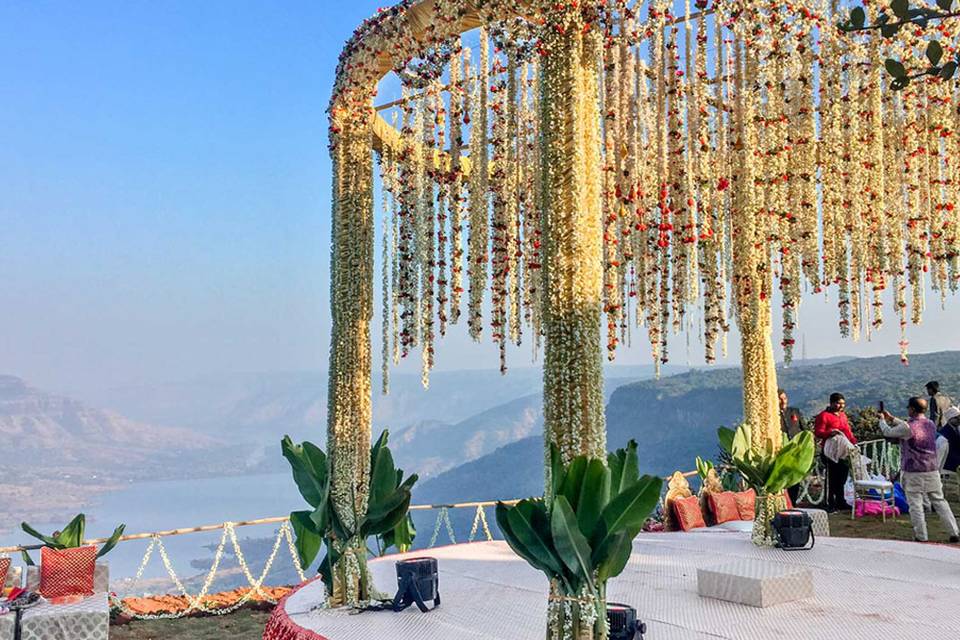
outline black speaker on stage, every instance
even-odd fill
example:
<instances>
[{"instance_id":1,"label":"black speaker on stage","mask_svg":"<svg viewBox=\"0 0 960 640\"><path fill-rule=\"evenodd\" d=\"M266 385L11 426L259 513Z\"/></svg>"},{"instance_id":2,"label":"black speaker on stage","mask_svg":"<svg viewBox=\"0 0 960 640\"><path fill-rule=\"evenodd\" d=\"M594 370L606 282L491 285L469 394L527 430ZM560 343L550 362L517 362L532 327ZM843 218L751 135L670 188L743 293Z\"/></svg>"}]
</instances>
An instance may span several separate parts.
<instances>
[{"instance_id":1,"label":"black speaker on stage","mask_svg":"<svg viewBox=\"0 0 960 640\"><path fill-rule=\"evenodd\" d=\"M393 601L393 610L399 612L414 604L424 613L433 610L427 607L426 602L433 601L433 609L441 604L438 586L438 561L434 558L427 557L404 560L396 562L396 569L398 584L398 591Z\"/></svg>"},{"instance_id":2,"label":"black speaker on stage","mask_svg":"<svg viewBox=\"0 0 960 640\"><path fill-rule=\"evenodd\" d=\"M607 603L607 618L609 630L609 640L643 640L643 636L646 632L646 625L637 619L636 610L628 605L617 603Z\"/></svg>"},{"instance_id":3,"label":"black speaker on stage","mask_svg":"<svg viewBox=\"0 0 960 640\"><path fill-rule=\"evenodd\" d=\"M812 530L812 518L808 513L798 510L789 510L780 512L774 516L771 523L777 542L777 547L787 550L807 550L812 549L815 543L815 537Z\"/></svg>"}]
</instances>

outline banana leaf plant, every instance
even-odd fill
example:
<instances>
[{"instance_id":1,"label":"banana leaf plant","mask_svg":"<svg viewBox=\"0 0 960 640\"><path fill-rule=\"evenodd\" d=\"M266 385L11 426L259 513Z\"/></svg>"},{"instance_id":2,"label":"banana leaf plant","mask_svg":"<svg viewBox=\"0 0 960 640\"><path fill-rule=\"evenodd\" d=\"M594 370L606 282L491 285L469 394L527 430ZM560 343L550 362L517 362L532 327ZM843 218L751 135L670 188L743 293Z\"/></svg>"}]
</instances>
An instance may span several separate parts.
<instances>
[{"instance_id":1,"label":"banana leaf plant","mask_svg":"<svg viewBox=\"0 0 960 640\"><path fill-rule=\"evenodd\" d=\"M798 484L809 474L814 462L815 446L812 434L808 431L802 431L793 438L787 439L779 451L774 451L772 443L768 442L762 450L754 451L751 447L752 428L744 422L736 431L724 428L718 430L721 448L729 454L735 467L748 485L756 491L758 498L753 536L753 541L760 546L770 546L774 543L770 524L774 515L786 507L784 492L788 487Z\"/></svg>"},{"instance_id":2,"label":"banana leaf plant","mask_svg":"<svg viewBox=\"0 0 960 640\"><path fill-rule=\"evenodd\" d=\"M290 519L296 539L295 544L301 565L306 568L312 564L324 545L327 551L318 569L330 595L334 593L334 573L347 546L359 542L365 546L367 538L378 536L382 550L394 545L400 550L409 550L416 533L408 513L412 487L419 477L415 474L405 478L402 470L396 468L388 445L388 432L384 431L371 449L370 486L366 516L360 517L354 512L352 528L345 523L334 507L330 491L331 470L328 457L320 448L309 442L295 445L287 435L281 442L282 453L291 465L295 483L311 509L291 512ZM367 572L361 567L361 591L370 592L371 585L365 583ZM358 558L358 562L365 563L365 558Z\"/></svg>"},{"instance_id":3,"label":"banana leaf plant","mask_svg":"<svg viewBox=\"0 0 960 640\"><path fill-rule=\"evenodd\" d=\"M22 530L28 534L40 540L44 546L56 549L66 549L84 546L85 514L80 513L71 520L63 529L48 536L41 533L25 522L20 523ZM119 524L108 540L102 544L97 553L97 558L104 556L116 546L125 528L125 524ZM26 551L22 551L23 561L30 566L35 566L33 559Z\"/></svg>"},{"instance_id":4,"label":"banana leaf plant","mask_svg":"<svg viewBox=\"0 0 960 640\"><path fill-rule=\"evenodd\" d=\"M659 499L662 482L660 478L638 474L637 443L632 440L625 448L609 454L606 462L580 455L564 466L557 447L552 445L550 455L550 483L546 497L524 499L512 507L499 502L496 509L497 522L509 546L533 567L543 572L565 596L577 597L588 596L597 606L596 614L580 617L597 620L594 624L602 625L605 620L605 582L623 572L631 553L632 543Z\"/></svg>"},{"instance_id":5,"label":"banana leaf plant","mask_svg":"<svg viewBox=\"0 0 960 640\"><path fill-rule=\"evenodd\" d=\"M705 481L709 473L709 471L715 468L714 463L710 460L705 460L698 456L696 457L696 470L701 482Z\"/></svg>"}]
</instances>

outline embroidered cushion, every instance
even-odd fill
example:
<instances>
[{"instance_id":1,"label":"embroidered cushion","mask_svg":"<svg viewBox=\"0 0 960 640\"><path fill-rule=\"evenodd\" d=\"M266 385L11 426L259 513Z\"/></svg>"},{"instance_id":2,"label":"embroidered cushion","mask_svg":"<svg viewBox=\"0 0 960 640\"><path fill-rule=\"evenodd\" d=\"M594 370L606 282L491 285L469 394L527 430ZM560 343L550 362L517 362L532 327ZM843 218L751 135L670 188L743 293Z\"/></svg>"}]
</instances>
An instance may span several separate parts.
<instances>
[{"instance_id":1,"label":"embroidered cushion","mask_svg":"<svg viewBox=\"0 0 960 640\"><path fill-rule=\"evenodd\" d=\"M739 519L752 521L755 517L756 497L755 489L750 489L746 491L734 493L734 497L739 515Z\"/></svg>"},{"instance_id":2,"label":"embroidered cushion","mask_svg":"<svg viewBox=\"0 0 960 640\"><path fill-rule=\"evenodd\" d=\"M723 523L741 519L736 499L733 492L710 493L708 499L711 511L717 525Z\"/></svg>"},{"instance_id":3,"label":"embroidered cushion","mask_svg":"<svg viewBox=\"0 0 960 640\"><path fill-rule=\"evenodd\" d=\"M10 568L11 560L9 557L0 558L0 593L1 595L6 583L8 573Z\"/></svg>"},{"instance_id":4,"label":"embroidered cushion","mask_svg":"<svg viewBox=\"0 0 960 640\"><path fill-rule=\"evenodd\" d=\"M673 501L674 512L679 526L682 531L688 531L693 529L706 527L699 501L699 499L695 496L684 498L678 498Z\"/></svg>"},{"instance_id":5,"label":"embroidered cushion","mask_svg":"<svg viewBox=\"0 0 960 640\"><path fill-rule=\"evenodd\" d=\"M41 548L40 586L39 593L47 599L76 595L93 596L93 581L97 549L94 545L74 548L59 550L47 547Z\"/></svg>"}]
</instances>

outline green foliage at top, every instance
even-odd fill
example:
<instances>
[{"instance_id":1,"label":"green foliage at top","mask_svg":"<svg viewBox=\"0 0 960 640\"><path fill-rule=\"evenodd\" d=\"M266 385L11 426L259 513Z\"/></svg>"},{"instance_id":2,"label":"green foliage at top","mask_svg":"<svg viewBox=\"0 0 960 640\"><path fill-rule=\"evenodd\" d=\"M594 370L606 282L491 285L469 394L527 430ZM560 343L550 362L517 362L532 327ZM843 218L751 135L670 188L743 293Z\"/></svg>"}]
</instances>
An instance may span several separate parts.
<instances>
[{"instance_id":1,"label":"green foliage at top","mask_svg":"<svg viewBox=\"0 0 960 640\"><path fill-rule=\"evenodd\" d=\"M780 450L775 452L771 443L767 443L765 450L758 452L753 451L750 446L752 433L750 425L744 423L735 431L723 428L718 430L721 445L730 455L735 466L749 486L755 489L758 494L776 494L800 482L806 477L813 465L815 450L813 435L807 431L800 432L795 438L787 440Z\"/></svg>"},{"instance_id":2,"label":"green foliage at top","mask_svg":"<svg viewBox=\"0 0 960 640\"><path fill-rule=\"evenodd\" d=\"M565 593L575 594L585 587L592 594L599 595L602 585L622 572L630 556L632 542L658 501L662 483L660 478L638 474L637 443L631 440L627 447L608 454L606 462L580 455L564 467L558 449L552 445L550 459L551 483L547 498L528 498L511 507L499 502L496 511L497 523L510 547L532 566L560 583Z\"/></svg>"},{"instance_id":3,"label":"green foliage at top","mask_svg":"<svg viewBox=\"0 0 960 640\"><path fill-rule=\"evenodd\" d=\"M85 514L80 513L71 520L62 530L55 532L49 536L41 533L25 522L20 523L22 530L33 537L39 539L45 546L56 549L66 549L84 546ZM108 540L102 544L97 553L98 558L104 556L116 546L125 528L125 524L119 524ZM22 554L25 562L33 567L34 562L27 552L23 550Z\"/></svg>"},{"instance_id":4,"label":"green foliage at top","mask_svg":"<svg viewBox=\"0 0 960 640\"><path fill-rule=\"evenodd\" d=\"M331 469L328 457L320 448L309 442L296 444L286 435L281 442L283 455L291 465L294 480L301 494L312 509L292 512L289 517L296 537L296 547L302 567L310 566L325 543L328 552L320 564L319 570L328 588L328 592L332 591L332 570L341 556L342 545L357 538L364 541L375 535L382 550L394 546L400 551L409 550L416 532L409 514L411 491L418 477L415 473L405 479L403 471L396 468L388 445L388 432L384 431L371 449L370 486L366 515L353 514L353 528L349 527L337 513L330 495Z\"/></svg>"},{"instance_id":5,"label":"green foliage at top","mask_svg":"<svg viewBox=\"0 0 960 640\"><path fill-rule=\"evenodd\" d=\"M868 25L866 12L863 6L852 7L848 18L837 25L841 31L852 32L879 31L881 36L888 39L896 38L904 28L911 30L917 29L926 30L933 24L948 19L957 17L960 13L953 10L954 0L936 0L935 6L925 5L913 6L909 0L892 0L887 9L881 9L873 23ZM889 58L884 61L885 69L892 78L891 89L900 90L908 86L912 80L923 77L938 77L944 80L953 79L960 61L960 53L955 53L948 59L944 59L944 48L936 37L927 41L925 56L928 63L927 67L912 73L898 60Z\"/></svg>"}]
</instances>

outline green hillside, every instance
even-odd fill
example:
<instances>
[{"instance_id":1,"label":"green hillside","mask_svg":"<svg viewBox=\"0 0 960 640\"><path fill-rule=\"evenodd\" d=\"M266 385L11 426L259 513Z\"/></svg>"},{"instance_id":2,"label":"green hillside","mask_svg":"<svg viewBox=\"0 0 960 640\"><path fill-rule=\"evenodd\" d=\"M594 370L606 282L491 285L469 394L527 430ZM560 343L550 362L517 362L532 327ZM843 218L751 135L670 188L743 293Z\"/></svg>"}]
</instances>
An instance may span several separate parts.
<instances>
[{"instance_id":1,"label":"green hillside","mask_svg":"<svg viewBox=\"0 0 960 640\"><path fill-rule=\"evenodd\" d=\"M692 470L696 455L713 456L716 452L716 428L720 425L733 425L741 419L741 373L737 367L696 370L658 380L646 380L620 386L612 394L606 407L609 447L621 446L632 437L640 443L640 461L644 472L665 475L677 469ZM830 392L839 391L846 395L851 415L884 399L889 409L901 414L909 395L923 395L926 381L938 379L945 393L960 397L960 351L912 355L909 367L902 365L897 356L845 360L823 364L797 365L779 370L780 385L788 390L792 404L799 407L810 418L825 406ZM421 485L415 497L418 502L445 502L486 499L504 499L537 494L543 490L542 435L537 435L500 448L492 453L443 473Z\"/></svg>"}]
</instances>

